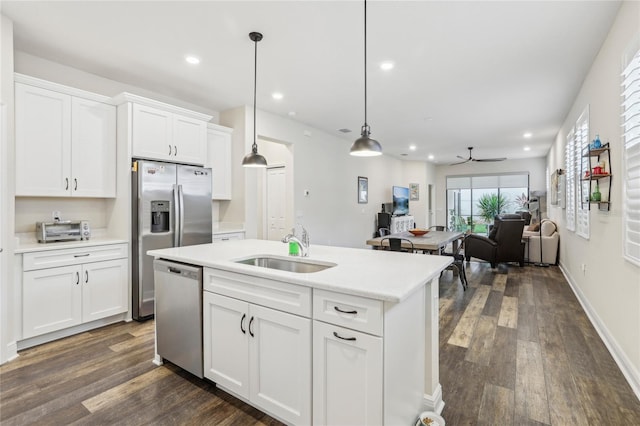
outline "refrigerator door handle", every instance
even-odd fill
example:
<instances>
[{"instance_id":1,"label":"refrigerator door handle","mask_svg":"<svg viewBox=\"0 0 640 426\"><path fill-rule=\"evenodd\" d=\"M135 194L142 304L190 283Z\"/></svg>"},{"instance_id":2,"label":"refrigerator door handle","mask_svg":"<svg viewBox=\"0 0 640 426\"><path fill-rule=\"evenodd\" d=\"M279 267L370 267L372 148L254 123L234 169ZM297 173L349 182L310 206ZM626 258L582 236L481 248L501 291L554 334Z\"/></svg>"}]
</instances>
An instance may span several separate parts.
<instances>
[{"instance_id":1,"label":"refrigerator door handle","mask_svg":"<svg viewBox=\"0 0 640 426\"><path fill-rule=\"evenodd\" d=\"M178 246L183 246L184 228L184 199L183 188L181 184L178 185L179 208L179 229Z\"/></svg>"},{"instance_id":2,"label":"refrigerator door handle","mask_svg":"<svg viewBox=\"0 0 640 426\"><path fill-rule=\"evenodd\" d=\"M174 230L173 237L174 235L173 247L180 247L180 238L179 231L182 220L180 213L180 201L179 196L178 185L174 183L173 188L173 208L174 226Z\"/></svg>"}]
</instances>

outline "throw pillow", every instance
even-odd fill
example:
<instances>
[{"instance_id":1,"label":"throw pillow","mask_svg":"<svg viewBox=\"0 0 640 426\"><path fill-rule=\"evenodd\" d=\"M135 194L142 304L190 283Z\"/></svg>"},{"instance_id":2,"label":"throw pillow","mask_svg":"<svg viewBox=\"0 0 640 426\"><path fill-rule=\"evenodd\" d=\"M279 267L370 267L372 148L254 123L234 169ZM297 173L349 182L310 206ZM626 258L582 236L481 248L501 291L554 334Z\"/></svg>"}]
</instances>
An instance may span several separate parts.
<instances>
[{"instance_id":1,"label":"throw pillow","mask_svg":"<svg viewBox=\"0 0 640 426\"><path fill-rule=\"evenodd\" d=\"M542 222L541 228L541 232L543 236L550 236L556 231L556 227L555 223L549 220L546 220Z\"/></svg>"},{"instance_id":2,"label":"throw pillow","mask_svg":"<svg viewBox=\"0 0 640 426\"><path fill-rule=\"evenodd\" d=\"M536 223L536 224L529 226L529 231L533 231L536 232L540 230L540 223Z\"/></svg>"}]
</instances>

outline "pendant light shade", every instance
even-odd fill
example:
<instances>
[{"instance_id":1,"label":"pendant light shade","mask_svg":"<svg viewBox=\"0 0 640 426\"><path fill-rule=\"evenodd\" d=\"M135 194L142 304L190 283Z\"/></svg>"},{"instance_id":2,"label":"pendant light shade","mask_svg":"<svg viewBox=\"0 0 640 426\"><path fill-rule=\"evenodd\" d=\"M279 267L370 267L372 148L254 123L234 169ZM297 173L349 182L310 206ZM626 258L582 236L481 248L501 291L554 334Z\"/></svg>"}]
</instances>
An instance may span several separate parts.
<instances>
[{"instance_id":1,"label":"pendant light shade","mask_svg":"<svg viewBox=\"0 0 640 426\"><path fill-rule=\"evenodd\" d=\"M253 137L252 152L248 154L243 158L242 165L245 167L266 167L267 163L266 159L258 153L258 149L256 141L256 99L257 77L257 43L264 37L260 32L250 32L249 37L254 43L255 48L254 65L254 91L253 114Z\"/></svg>"},{"instance_id":2,"label":"pendant light shade","mask_svg":"<svg viewBox=\"0 0 640 426\"><path fill-rule=\"evenodd\" d=\"M364 2L364 107L365 117L364 124L361 129L361 137L356 140L352 145L350 151L350 155L366 157L373 156L377 156L382 154L382 147L378 142L370 137L370 128L367 122L367 40L367 23L366 0Z\"/></svg>"}]
</instances>

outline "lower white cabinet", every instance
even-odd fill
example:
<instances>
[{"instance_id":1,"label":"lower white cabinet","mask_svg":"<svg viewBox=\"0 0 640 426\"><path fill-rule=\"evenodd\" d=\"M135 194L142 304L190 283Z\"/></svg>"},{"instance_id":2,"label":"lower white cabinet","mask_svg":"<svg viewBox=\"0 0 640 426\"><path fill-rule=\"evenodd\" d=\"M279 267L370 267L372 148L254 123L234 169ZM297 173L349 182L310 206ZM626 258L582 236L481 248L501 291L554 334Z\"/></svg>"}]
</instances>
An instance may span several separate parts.
<instances>
[{"instance_id":1,"label":"lower white cabinet","mask_svg":"<svg viewBox=\"0 0 640 426\"><path fill-rule=\"evenodd\" d=\"M100 247L92 247L87 250L77 249L53 250L25 254L23 258L22 307L22 338L26 339L128 311L128 258L111 258L127 252L125 244ZM92 257L109 259L92 261Z\"/></svg>"},{"instance_id":2,"label":"lower white cabinet","mask_svg":"<svg viewBox=\"0 0 640 426\"><path fill-rule=\"evenodd\" d=\"M203 299L204 342L204 375L222 387L247 400L257 407L289 423L296 424L311 424L311 320L306 318L205 291Z\"/></svg>"},{"instance_id":3,"label":"lower white cabinet","mask_svg":"<svg viewBox=\"0 0 640 426\"><path fill-rule=\"evenodd\" d=\"M313 320L313 425L383 425L383 338Z\"/></svg>"}]
</instances>

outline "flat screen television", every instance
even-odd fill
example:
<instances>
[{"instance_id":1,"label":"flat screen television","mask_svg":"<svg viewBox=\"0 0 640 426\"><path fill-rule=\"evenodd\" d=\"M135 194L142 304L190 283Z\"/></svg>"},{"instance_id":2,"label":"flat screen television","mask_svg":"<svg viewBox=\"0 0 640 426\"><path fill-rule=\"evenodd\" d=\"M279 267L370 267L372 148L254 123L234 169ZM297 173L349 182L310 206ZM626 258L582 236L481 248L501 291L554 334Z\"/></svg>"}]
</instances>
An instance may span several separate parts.
<instances>
[{"instance_id":1,"label":"flat screen television","mask_svg":"<svg viewBox=\"0 0 640 426\"><path fill-rule=\"evenodd\" d=\"M409 188L397 186L392 186L393 202L393 215L405 215L409 214Z\"/></svg>"}]
</instances>

